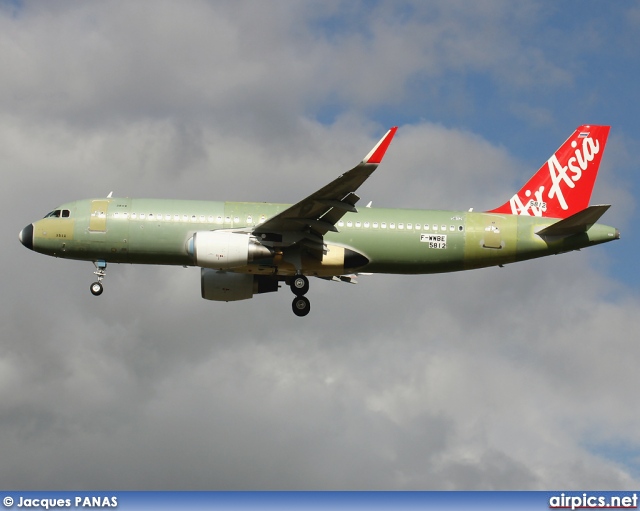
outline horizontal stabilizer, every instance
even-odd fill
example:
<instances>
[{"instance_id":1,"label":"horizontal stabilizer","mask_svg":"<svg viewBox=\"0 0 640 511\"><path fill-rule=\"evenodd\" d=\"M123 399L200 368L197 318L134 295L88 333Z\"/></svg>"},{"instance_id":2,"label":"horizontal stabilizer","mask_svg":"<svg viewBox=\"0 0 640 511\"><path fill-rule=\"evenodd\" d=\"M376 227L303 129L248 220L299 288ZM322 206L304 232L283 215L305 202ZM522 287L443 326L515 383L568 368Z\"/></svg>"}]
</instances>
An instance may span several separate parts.
<instances>
[{"instance_id":1,"label":"horizontal stabilizer","mask_svg":"<svg viewBox=\"0 0 640 511\"><path fill-rule=\"evenodd\" d=\"M585 232L591 228L610 207L610 205L594 205L586 208L541 230L537 234L543 237L565 237Z\"/></svg>"}]
</instances>

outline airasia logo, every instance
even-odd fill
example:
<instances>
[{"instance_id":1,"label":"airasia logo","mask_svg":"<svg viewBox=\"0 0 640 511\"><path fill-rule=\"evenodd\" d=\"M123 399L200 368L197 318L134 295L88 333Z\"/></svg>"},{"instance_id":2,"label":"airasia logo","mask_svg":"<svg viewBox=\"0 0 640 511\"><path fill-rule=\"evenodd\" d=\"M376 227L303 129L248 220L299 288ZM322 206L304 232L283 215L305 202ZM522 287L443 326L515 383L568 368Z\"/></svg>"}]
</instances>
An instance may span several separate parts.
<instances>
[{"instance_id":1,"label":"airasia logo","mask_svg":"<svg viewBox=\"0 0 640 511\"><path fill-rule=\"evenodd\" d=\"M554 198L563 210L568 210L568 205L564 196L563 190L575 188L576 184L581 178L590 163L600 151L599 141L588 137L588 133L582 133L577 137L582 138L582 147L578 148L578 141L572 141L571 146L575 151L574 155L569 158L566 165L562 167L555 153L547 162L551 185L545 195L545 186L541 185L532 195L532 190L525 190L525 200L530 199L525 203L516 193L510 200L512 214L540 216L547 210L547 203Z\"/></svg>"}]
</instances>

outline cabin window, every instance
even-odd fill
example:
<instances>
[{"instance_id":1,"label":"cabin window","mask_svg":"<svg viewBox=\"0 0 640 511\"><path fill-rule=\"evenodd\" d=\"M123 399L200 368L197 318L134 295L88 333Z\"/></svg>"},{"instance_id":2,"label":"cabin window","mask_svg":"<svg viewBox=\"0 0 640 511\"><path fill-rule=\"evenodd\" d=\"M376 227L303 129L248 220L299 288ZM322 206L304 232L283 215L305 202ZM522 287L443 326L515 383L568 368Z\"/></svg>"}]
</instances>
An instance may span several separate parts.
<instances>
[{"instance_id":1,"label":"cabin window","mask_svg":"<svg viewBox=\"0 0 640 511\"><path fill-rule=\"evenodd\" d=\"M228 215L226 218L225 216L225 223L231 223L231 219Z\"/></svg>"},{"instance_id":2,"label":"cabin window","mask_svg":"<svg viewBox=\"0 0 640 511\"><path fill-rule=\"evenodd\" d=\"M253 220L252 221L252 216L248 216L246 222L248 223L246 224L251 224Z\"/></svg>"},{"instance_id":3,"label":"cabin window","mask_svg":"<svg viewBox=\"0 0 640 511\"><path fill-rule=\"evenodd\" d=\"M396 226L394 222L392 222L389 224L389 228L391 229L395 229Z\"/></svg>"},{"instance_id":4,"label":"cabin window","mask_svg":"<svg viewBox=\"0 0 640 511\"><path fill-rule=\"evenodd\" d=\"M357 221L355 225L357 227L355 228L360 228L361 226L361 222L359 221Z\"/></svg>"},{"instance_id":5,"label":"cabin window","mask_svg":"<svg viewBox=\"0 0 640 511\"><path fill-rule=\"evenodd\" d=\"M387 225L386 222L382 222L381 224L381 228L384 229L386 229Z\"/></svg>"},{"instance_id":6,"label":"cabin window","mask_svg":"<svg viewBox=\"0 0 640 511\"><path fill-rule=\"evenodd\" d=\"M450 225L450 226L449 230L452 232L455 231L455 227L454 225Z\"/></svg>"},{"instance_id":7,"label":"cabin window","mask_svg":"<svg viewBox=\"0 0 640 511\"><path fill-rule=\"evenodd\" d=\"M140 214L140 219L144 219L145 218L145 214L143 213Z\"/></svg>"},{"instance_id":8,"label":"cabin window","mask_svg":"<svg viewBox=\"0 0 640 511\"><path fill-rule=\"evenodd\" d=\"M441 229L442 231L446 231L446 225L441 225Z\"/></svg>"},{"instance_id":9,"label":"cabin window","mask_svg":"<svg viewBox=\"0 0 640 511\"><path fill-rule=\"evenodd\" d=\"M373 228L376 228L377 229L379 224L377 223L379 222L373 222Z\"/></svg>"},{"instance_id":10,"label":"cabin window","mask_svg":"<svg viewBox=\"0 0 640 511\"><path fill-rule=\"evenodd\" d=\"M399 223L398 225L398 229L404 229L404 223Z\"/></svg>"},{"instance_id":11,"label":"cabin window","mask_svg":"<svg viewBox=\"0 0 640 511\"><path fill-rule=\"evenodd\" d=\"M461 224L458 228L458 230L462 232L463 231L463 227Z\"/></svg>"},{"instance_id":12,"label":"cabin window","mask_svg":"<svg viewBox=\"0 0 640 511\"><path fill-rule=\"evenodd\" d=\"M338 226L341 227L345 226L344 225L344 220L343 222L342 220L338 222Z\"/></svg>"},{"instance_id":13,"label":"cabin window","mask_svg":"<svg viewBox=\"0 0 640 511\"><path fill-rule=\"evenodd\" d=\"M412 223L407 223L407 229L411 229L413 228Z\"/></svg>"},{"instance_id":14,"label":"cabin window","mask_svg":"<svg viewBox=\"0 0 640 511\"><path fill-rule=\"evenodd\" d=\"M367 221L368 222L364 222L364 226L365 228L369 228L370 227L370 223Z\"/></svg>"},{"instance_id":15,"label":"cabin window","mask_svg":"<svg viewBox=\"0 0 640 511\"><path fill-rule=\"evenodd\" d=\"M352 221L348 221L347 223L347 227L351 227L353 226L353 222Z\"/></svg>"},{"instance_id":16,"label":"cabin window","mask_svg":"<svg viewBox=\"0 0 640 511\"><path fill-rule=\"evenodd\" d=\"M433 226L433 230L436 231L438 231L438 227L435 223Z\"/></svg>"},{"instance_id":17,"label":"cabin window","mask_svg":"<svg viewBox=\"0 0 640 511\"><path fill-rule=\"evenodd\" d=\"M123 218L127 219L128 218L128 214L127 212L123 212Z\"/></svg>"}]
</instances>

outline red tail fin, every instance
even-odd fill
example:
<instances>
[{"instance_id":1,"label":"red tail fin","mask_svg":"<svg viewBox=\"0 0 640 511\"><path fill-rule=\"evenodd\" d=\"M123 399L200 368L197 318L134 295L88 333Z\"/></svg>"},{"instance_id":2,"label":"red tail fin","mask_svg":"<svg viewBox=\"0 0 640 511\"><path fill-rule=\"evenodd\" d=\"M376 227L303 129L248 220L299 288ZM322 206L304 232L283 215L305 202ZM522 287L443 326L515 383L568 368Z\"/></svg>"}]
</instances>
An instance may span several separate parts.
<instances>
[{"instance_id":1,"label":"red tail fin","mask_svg":"<svg viewBox=\"0 0 640 511\"><path fill-rule=\"evenodd\" d=\"M577 129L525 185L522 189L503 205L489 212L557 218L566 218L584 209L588 206L600 163L605 147L610 128L606 126L583 125Z\"/></svg>"}]
</instances>

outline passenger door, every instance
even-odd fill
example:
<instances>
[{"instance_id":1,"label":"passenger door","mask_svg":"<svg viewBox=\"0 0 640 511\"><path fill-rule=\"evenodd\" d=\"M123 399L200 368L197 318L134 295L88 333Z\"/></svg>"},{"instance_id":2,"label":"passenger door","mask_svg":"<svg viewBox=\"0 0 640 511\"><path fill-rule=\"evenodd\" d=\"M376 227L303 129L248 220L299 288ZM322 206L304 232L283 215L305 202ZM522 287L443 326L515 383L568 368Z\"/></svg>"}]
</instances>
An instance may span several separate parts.
<instances>
[{"instance_id":1,"label":"passenger door","mask_svg":"<svg viewBox=\"0 0 640 511\"><path fill-rule=\"evenodd\" d=\"M93 200L91 204L91 210L89 224L89 232L106 232L107 211L110 201L108 200Z\"/></svg>"}]
</instances>

